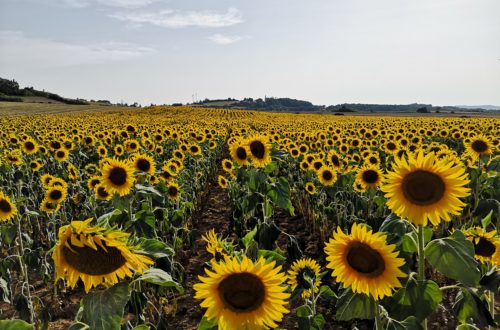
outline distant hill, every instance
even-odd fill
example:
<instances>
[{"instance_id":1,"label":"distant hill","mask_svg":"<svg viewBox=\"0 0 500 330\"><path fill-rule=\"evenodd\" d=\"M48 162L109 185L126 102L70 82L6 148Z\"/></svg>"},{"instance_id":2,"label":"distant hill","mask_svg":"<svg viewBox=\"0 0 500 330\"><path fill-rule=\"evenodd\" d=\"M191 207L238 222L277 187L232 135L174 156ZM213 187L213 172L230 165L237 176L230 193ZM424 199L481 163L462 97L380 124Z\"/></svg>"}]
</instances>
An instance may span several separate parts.
<instances>
[{"instance_id":1,"label":"distant hill","mask_svg":"<svg viewBox=\"0 0 500 330\"><path fill-rule=\"evenodd\" d=\"M481 109L493 111L498 110L500 110L500 106L490 105L475 105L471 106L463 105L459 105L455 107L457 107L465 109Z\"/></svg>"}]
</instances>

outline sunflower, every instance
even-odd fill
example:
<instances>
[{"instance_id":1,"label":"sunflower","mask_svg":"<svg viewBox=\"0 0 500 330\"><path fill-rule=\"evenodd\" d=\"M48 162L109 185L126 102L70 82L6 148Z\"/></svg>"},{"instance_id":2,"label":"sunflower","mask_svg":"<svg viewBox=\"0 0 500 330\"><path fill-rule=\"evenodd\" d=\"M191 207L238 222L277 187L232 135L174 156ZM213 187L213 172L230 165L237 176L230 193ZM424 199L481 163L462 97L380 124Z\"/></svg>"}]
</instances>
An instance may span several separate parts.
<instances>
[{"instance_id":1,"label":"sunflower","mask_svg":"<svg viewBox=\"0 0 500 330\"><path fill-rule=\"evenodd\" d=\"M294 262L288 272L289 283L293 292L297 289L302 290L302 298L309 298L314 293L318 293L321 285L321 276L320 278L321 269L320 265L314 260L310 258L304 258Z\"/></svg>"},{"instance_id":2,"label":"sunflower","mask_svg":"<svg viewBox=\"0 0 500 330\"><path fill-rule=\"evenodd\" d=\"M33 154L37 152L38 150L38 146L36 142L33 139L29 138L23 142L22 147L23 151L27 154Z\"/></svg>"},{"instance_id":3,"label":"sunflower","mask_svg":"<svg viewBox=\"0 0 500 330\"><path fill-rule=\"evenodd\" d=\"M55 177L49 174L43 174L40 178L41 183L44 188L48 188L49 187L52 180L56 178Z\"/></svg>"},{"instance_id":4,"label":"sunflower","mask_svg":"<svg viewBox=\"0 0 500 330\"><path fill-rule=\"evenodd\" d=\"M486 155L490 155L493 151L494 147L488 137L482 134L480 134L471 138L465 145L467 153L474 159L472 160L477 160L481 156Z\"/></svg>"},{"instance_id":5,"label":"sunflower","mask_svg":"<svg viewBox=\"0 0 500 330\"><path fill-rule=\"evenodd\" d=\"M226 178L224 176L220 175L218 177L218 182L219 186L223 189L226 189L228 186L228 182Z\"/></svg>"},{"instance_id":6,"label":"sunflower","mask_svg":"<svg viewBox=\"0 0 500 330\"><path fill-rule=\"evenodd\" d=\"M392 295L392 289L402 287L398 277L404 277L408 276L399 269L405 263L403 258L397 258L399 252L395 251L395 245L387 245L386 240L386 236L380 232L375 234L364 225L360 224L354 223L351 229L351 235L346 235L339 227L325 247L326 258L328 262L327 267L333 270L332 275L337 281L342 283L344 287L352 287L353 292L370 295L375 299L382 299L383 297Z\"/></svg>"},{"instance_id":7,"label":"sunflower","mask_svg":"<svg viewBox=\"0 0 500 330\"><path fill-rule=\"evenodd\" d=\"M156 171L154 159L150 156L145 154L138 154L134 156L133 160L134 168L138 171L146 173L150 175L154 175L155 171Z\"/></svg>"},{"instance_id":8,"label":"sunflower","mask_svg":"<svg viewBox=\"0 0 500 330\"><path fill-rule=\"evenodd\" d=\"M102 200L107 201L111 199L112 198L112 194L108 191L107 190L105 186L101 183L95 185L95 198L98 200Z\"/></svg>"},{"instance_id":9,"label":"sunflower","mask_svg":"<svg viewBox=\"0 0 500 330\"><path fill-rule=\"evenodd\" d=\"M206 249L213 257L211 261L211 264L213 264L220 261L224 259L224 258L227 254L224 249L222 241L217 234L216 234L214 229L209 230L205 235L202 235L202 239L206 242L207 242L207 246Z\"/></svg>"},{"instance_id":10,"label":"sunflower","mask_svg":"<svg viewBox=\"0 0 500 330\"><path fill-rule=\"evenodd\" d=\"M465 236L473 243L475 252L475 257L479 262L484 263L490 263L497 266L500 266L500 238L496 236L498 231L494 230L487 232L482 228L478 227L474 227L465 231Z\"/></svg>"},{"instance_id":11,"label":"sunflower","mask_svg":"<svg viewBox=\"0 0 500 330\"><path fill-rule=\"evenodd\" d=\"M315 183L309 182L307 182L305 186L305 190L311 195L314 195L316 192L316 188L314 184Z\"/></svg>"},{"instance_id":12,"label":"sunflower","mask_svg":"<svg viewBox=\"0 0 500 330\"><path fill-rule=\"evenodd\" d=\"M9 220L14 217L17 213L17 209L16 205L11 202L11 199L2 192L0 192L0 223L5 222Z\"/></svg>"},{"instance_id":13,"label":"sunflower","mask_svg":"<svg viewBox=\"0 0 500 330\"><path fill-rule=\"evenodd\" d=\"M59 210L61 206L59 203L54 203L50 201L46 198L44 198L41 203L40 206L40 210L47 213L47 214L51 214Z\"/></svg>"},{"instance_id":14,"label":"sunflower","mask_svg":"<svg viewBox=\"0 0 500 330\"><path fill-rule=\"evenodd\" d=\"M87 182L87 187L91 190L95 189L96 186L101 183L102 179L100 176L94 175L89 178Z\"/></svg>"},{"instance_id":15,"label":"sunflower","mask_svg":"<svg viewBox=\"0 0 500 330\"><path fill-rule=\"evenodd\" d=\"M38 159L31 162L30 163L30 168L33 172L37 172L43 167L43 163L42 163L41 159Z\"/></svg>"},{"instance_id":16,"label":"sunflower","mask_svg":"<svg viewBox=\"0 0 500 330\"><path fill-rule=\"evenodd\" d=\"M99 285L111 286L117 283L121 279L132 276L134 271L142 274L153 262L150 258L133 252L126 242L130 234L102 227L90 226L91 218L84 221L73 221L69 224L60 228L58 236L59 240L52 255L56 270L56 281L62 278L73 289L80 278L84 284L86 292Z\"/></svg>"},{"instance_id":17,"label":"sunflower","mask_svg":"<svg viewBox=\"0 0 500 330\"><path fill-rule=\"evenodd\" d=\"M233 165L232 161L228 159L223 159L222 162L222 167L224 171L228 173L232 173L234 168Z\"/></svg>"},{"instance_id":18,"label":"sunflower","mask_svg":"<svg viewBox=\"0 0 500 330\"><path fill-rule=\"evenodd\" d=\"M69 155L69 154L68 150L64 148L59 148L61 149L57 149L54 154L54 158L59 162L63 162L68 159Z\"/></svg>"},{"instance_id":19,"label":"sunflower","mask_svg":"<svg viewBox=\"0 0 500 330\"><path fill-rule=\"evenodd\" d=\"M121 156L123 155L125 150L123 146L124 145L118 144L116 146L115 144L114 150L114 154L117 156Z\"/></svg>"},{"instance_id":20,"label":"sunflower","mask_svg":"<svg viewBox=\"0 0 500 330\"><path fill-rule=\"evenodd\" d=\"M99 157L103 158L101 157L106 157L108 155L108 151L106 147L101 145L97 148L97 152L99 156Z\"/></svg>"},{"instance_id":21,"label":"sunflower","mask_svg":"<svg viewBox=\"0 0 500 330\"><path fill-rule=\"evenodd\" d=\"M191 144L190 146L189 144L188 151L189 153L194 156L200 156L202 155L202 151L199 145L195 144Z\"/></svg>"},{"instance_id":22,"label":"sunflower","mask_svg":"<svg viewBox=\"0 0 500 330\"><path fill-rule=\"evenodd\" d=\"M363 167L359 169L357 174L356 179L362 185L364 189L375 188L380 186L383 180L383 175L381 171L378 166L370 165Z\"/></svg>"},{"instance_id":23,"label":"sunflower","mask_svg":"<svg viewBox=\"0 0 500 330\"><path fill-rule=\"evenodd\" d=\"M336 182L337 178L337 177L336 173L334 169L324 165L316 172L317 174L318 179L322 185L326 186L330 186L334 184Z\"/></svg>"},{"instance_id":24,"label":"sunflower","mask_svg":"<svg viewBox=\"0 0 500 330\"><path fill-rule=\"evenodd\" d=\"M275 328L282 320L284 314L289 312L285 307L290 294L285 292L287 287L282 285L286 280L286 276L281 270L281 266L276 267L276 261L268 262L262 257L255 263L244 255L240 261L237 257L226 257L224 261L212 265L214 271L205 270L207 276L200 276L199 280L203 283L198 283L193 286L196 293L194 298L202 300L201 307L207 308L205 315L207 319L217 321L220 330L244 329L261 329L270 327Z\"/></svg>"},{"instance_id":25,"label":"sunflower","mask_svg":"<svg viewBox=\"0 0 500 330\"><path fill-rule=\"evenodd\" d=\"M60 178L56 177L54 177L47 186L47 189L52 187L56 187L57 186L67 190L68 186L68 183L64 180Z\"/></svg>"},{"instance_id":26,"label":"sunflower","mask_svg":"<svg viewBox=\"0 0 500 330\"><path fill-rule=\"evenodd\" d=\"M254 135L247 140L247 145L250 152L250 156L252 160L253 167L264 167L272 162L271 153L271 145L267 136L262 135L258 134Z\"/></svg>"},{"instance_id":27,"label":"sunflower","mask_svg":"<svg viewBox=\"0 0 500 330\"><path fill-rule=\"evenodd\" d=\"M178 184L174 182L169 182L167 189L167 194L169 199L173 201L175 201L179 199L180 195L180 188Z\"/></svg>"},{"instance_id":28,"label":"sunflower","mask_svg":"<svg viewBox=\"0 0 500 330\"><path fill-rule=\"evenodd\" d=\"M67 195L67 191L64 187L58 186L53 186L48 189L45 194L45 199L51 203L58 204L62 202L66 199Z\"/></svg>"},{"instance_id":29,"label":"sunflower","mask_svg":"<svg viewBox=\"0 0 500 330\"><path fill-rule=\"evenodd\" d=\"M116 159L108 159L108 161L103 167L101 171L102 173L102 182L106 189L108 191L112 194L116 192L121 196L128 195L131 191L135 180L134 175L134 170L130 163Z\"/></svg>"},{"instance_id":30,"label":"sunflower","mask_svg":"<svg viewBox=\"0 0 500 330\"><path fill-rule=\"evenodd\" d=\"M229 150L230 148L230 153L232 160L236 162L237 164L242 166L245 165L249 165L249 160L248 162L250 152L246 144L246 141L240 139L230 145Z\"/></svg>"},{"instance_id":31,"label":"sunflower","mask_svg":"<svg viewBox=\"0 0 500 330\"><path fill-rule=\"evenodd\" d=\"M381 188L388 200L387 205L394 213L409 220L418 225L426 225L429 219L433 225L438 225L441 220L451 221L450 214L459 215L465 205L460 199L469 195L470 189L463 186L469 183L464 167L445 160L437 160L434 153L430 153L424 156L423 151L417 154L408 156L408 160L404 158L395 158L393 169L386 177L386 182Z\"/></svg>"}]
</instances>

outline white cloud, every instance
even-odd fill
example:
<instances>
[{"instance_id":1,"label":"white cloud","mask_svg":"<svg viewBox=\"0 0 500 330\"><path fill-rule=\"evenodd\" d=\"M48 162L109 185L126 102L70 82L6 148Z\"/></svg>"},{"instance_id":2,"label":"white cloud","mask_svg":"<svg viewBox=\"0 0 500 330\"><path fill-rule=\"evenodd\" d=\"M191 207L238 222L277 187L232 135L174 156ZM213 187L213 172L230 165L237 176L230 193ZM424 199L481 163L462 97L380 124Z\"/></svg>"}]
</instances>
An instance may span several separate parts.
<instances>
[{"instance_id":1,"label":"white cloud","mask_svg":"<svg viewBox=\"0 0 500 330\"><path fill-rule=\"evenodd\" d=\"M243 22L241 12L235 8L229 8L225 13L209 10L197 11L164 10L157 12L139 12L117 13L110 15L110 17L136 25L150 24L153 25L168 28L180 28L196 26L197 27L222 27L234 25Z\"/></svg>"},{"instance_id":2,"label":"white cloud","mask_svg":"<svg viewBox=\"0 0 500 330\"><path fill-rule=\"evenodd\" d=\"M0 67L18 66L38 68L44 68L63 67L90 64L97 64L128 60L140 57L155 51L152 48L139 46L126 43L112 42L86 45L62 42L45 39L31 38L18 31L0 31L0 47L1 51L0 62Z\"/></svg>"},{"instance_id":3,"label":"white cloud","mask_svg":"<svg viewBox=\"0 0 500 330\"><path fill-rule=\"evenodd\" d=\"M239 41L243 39L243 37L239 36L229 36L221 34L215 34L207 38L216 44L222 45L226 45L234 43Z\"/></svg>"}]
</instances>

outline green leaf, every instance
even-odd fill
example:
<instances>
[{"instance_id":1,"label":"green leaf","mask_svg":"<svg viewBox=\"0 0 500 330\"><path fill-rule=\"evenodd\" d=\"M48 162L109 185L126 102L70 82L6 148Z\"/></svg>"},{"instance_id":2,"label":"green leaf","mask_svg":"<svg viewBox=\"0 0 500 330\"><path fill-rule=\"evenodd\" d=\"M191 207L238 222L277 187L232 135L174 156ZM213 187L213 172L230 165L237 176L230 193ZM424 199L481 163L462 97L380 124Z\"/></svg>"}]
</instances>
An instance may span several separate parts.
<instances>
[{"instance_id":1,"label":"green leaf","mask_svg":"<svg viewBox=\"0 0 500 330\"><path fill-rule=\"evenodd\" d=\"M0 329L5 330L26 330L33 329L34 325L26 322L22 320L0 320Z\"/></svg>"},{"instance_id":2,"label":"green leaf","mask_svg":"<svg viewBox=\"0 0 500 330\"><path fill-rule=\"evenodd\" d=\"M453 308L456 312L458 320L462 323L466 323L471 320L473 320L479 323L484 326L489 325L495 326L495 323L491 315L485 302L482 301L476 293L472 290L468 288L462 288L458 294Z\"/></svg>"},{"instance_id":3,"label":"green leaf","mask_svg":"<svg viewBox=\"0 0 500 330\"><path fill-rule=\"evenodd\" d=\"M497 268L494 267L488 271L481 279L479 283L480 283L480 285L491 291L495 292L495 293L499 291L500 287L500 273Z\"/></svg>"},{"instance_id":4,"label":"green leaf","mask_svg":"<svg viewBox=\"0 0 500 330\"><path fill-rule=\"evenodd\" d=\"M391 316L398 320L403 320L410 316L415 316L420 322L435 311L442 299L442 293L438 285L434 282L430 280L424 281L417 281L413 275L408 280L405 287L400 289L390 298L389 298L384 306L388 311Z\"/></svg>"},{"instance_id":5,"label":"green leaf","mask_svg":"<svg viewBox=\"0 0 500 330\"><path fill-rule=\"evenodd\" d=\"M481 329L475 326L476 325L466 324L461 324L457 326L456 330L479 330Z\"/></svg>"},{"instance_id":6,"label":"green leaf","mask_svg":"<svg viewBox=\"0 0 500 330\"><path fill-rule=\"evenodd\" d=\"M320 288L320 298L322 298L324 300L330 300L337 299L337 296L331 288L327 285L322 285Z\"/></svg>"},{"instance_id":7,"label":"green leaf","mask_svg":"<svg viewBox=\"0 0 500 330\"><path fill-rule=\"evenodd\" d=\"M156 259L164 257L172 257L175 253L173 249L162 242L156 239L144 239L140 241L140 252L141 252Z\"/></svg>"},{"instance_id":8,"label":"green leaf","mask_svg":"<svg viewBox=\"0 0 500 330\"><path fill-rule=\"evenodd\" d=\"M132 330L149 330L150 328L149 326L142 324L143 325L139 325L133 328Z\"/></svg>"},{"instance_id":9,"label":"green leaf","mask_svg":"<svg viewBox=\"0 0 500 330\"><path fill-rule=\"evenodd\" d=\"M462 232L457 230L450 237L434 240L429 243L424 250L427 261L440 272L446 276L470 286L476 286L480 278L480 273L477 267L477 263L474 259L474 248L472 243L466 238Z\"/></svg>"},{"instance_id":10,"label":"green leaf","mask_svg":"<svg viewBox=\"0 0 500 330\"><path fill-rule=\"evenodd\" d=\"M126 282L122 282L117 284L110 288L104 291L99 291L89 294L82 298L81 305L83 307L82 320L89 325L92 330L119 330L125 306L130 296L129 284Z\"/></svg>"},{"instance_id":11,"label":"green leaf","mask_svg":"<svg viewBox=\"0 0 500 330\"><path fill-rule=\"evenodd\" d=\"M348 287L342 294L339 298L336 305L336 320L347 321L357 318L360 319L374 319L374 310L376 303L372 298L364 294L356 294Z\"/></svg>"},{"instance_id":12,"label":"green leaf","mask_svg":"<svg viewBox=\"0 0 500 330\"><path fill-rule=\"evenodd\" d=\"M281 208L288 210L291 215L295 214L294 213L294 208L291 201L290 189L290 185L285 177L279 177L277 182L270 185L268 190L267 195L275 204Z\"/></svg>"},{"instance_id":13,"label":"green leaf","mask_svg":"<svg viewBox=\"0 0 500 330\"><path fill-rule=\"evenodd\" d=\"M285 261L286 259L286 257L279 253L275 251L260 249L258 251L258 257L262 257L261 256L270 261L276 261L278 264Z\"/></svg>"},{"instance_id":14,"label":"green leaf","mask_svg":"<svg viewBox=\"0 0 500 330\"><path fill-rule=\"evenodd\" d=\"M388 235L388 244L395 244L399 245L402 241L407 231L408 223L394 214L390 214L384 221L380 227L378 231L386 232Z\"/></svg>"},{"instance_id":15,"label":"green leaf","mask_svg":"<svg viewBox=\"0 0 500 330\"><path fill-rule=\"evenodd\" d=\"M247 248L248 248L250 244L254 239L254 238L257 233L257 225L253 230L247 233L242 239L243 243L246 249Z\"/></svg>"},{"instance_id":16,"label":"green leaf","mask_svg":"<svg viewBox=\"0 0 500 330\"><path fill-rule=\"evenodd\" d=\"M179 293L183 293L183 289L177 282L173 280L172 276L163 270L156 268L150 268L143 273L137 280L146 282L164 287L174 287Z\"/></svg>"},{"instance_id":17,"label":"green leaf","mask_svg":"<svg viewBox=\"0 0 500 330\"><path fill-rule=\"evenodd\" d=\"M418 246L418 239L416 231L412 231L404 235L402 244L403 243L402 247L403 251L411 253L413 253L417 252ZM430 241L431 241L433 233L432 231L433 230L428 227L424 227L424 245L425 245Z\"/></svg>"},{"instance_id":18,"label":"green leaf","mask_svg":"<svg viewBox=\"0 0 500 330\"><path fill-rule=\"evenodd\" d=\"M492 217L493 213L493 210L491 210L486 217L484 217L481 221L482 227L485 229L491 222Z\"/></svg>"},{"instance_id":19,"label":"green leaf","mask_svg":"<svg viewBox=\"0 0 500 330\"><path fill-rule=\"evenodd\" d=\"M418 319L413 316L411 316L402 321L398 321L389 317L387 325L386 330L419 330L423 329L423 328L419 322Z\"/></svg>"},{"instance_id":20,"label":"green leaf","mask_svg":"<svg viewBox=\"0 0 500 330\"><path fill-rule=\"evenodd\" d=\"M89 325L86 324L81 322L73 322L68 329L69 330L88 330L90 329Z\"/></svg>"},{"instance_id":21,"label":"green leaf","mask_svg":"<svg viewBox=\"0 0 500 330\"><path fill-rule=\"evenodd\" d=\"M217 325L218 324L216 319L210 320L203 316L203 317L198 325L198 330L209 330L214 329Z\"/></svg>"}]
</instances>

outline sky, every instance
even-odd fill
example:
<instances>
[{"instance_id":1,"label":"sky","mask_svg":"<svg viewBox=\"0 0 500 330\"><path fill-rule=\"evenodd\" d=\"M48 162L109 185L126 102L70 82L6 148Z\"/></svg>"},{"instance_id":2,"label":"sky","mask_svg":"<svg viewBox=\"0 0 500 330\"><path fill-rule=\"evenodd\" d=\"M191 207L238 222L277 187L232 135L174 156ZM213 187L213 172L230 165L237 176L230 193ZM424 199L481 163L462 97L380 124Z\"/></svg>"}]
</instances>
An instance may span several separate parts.
<instances>
[{"instance_id":1,"label":"sky","mask_svg":"<svg viewBox=\"0 0 500 330\"><path fill-rule=\"evenodd\" d=\"M190 102L194 99L288 97L307 100L319 105L347 103L409 104L414 102L438 105L500 105L500 0L492 0L236 0L0 0L0 77L17 80L22 87L31 86L74 98L107 99L113 102L137 102L143 105Z\"/></svg>"}]
</instances>

